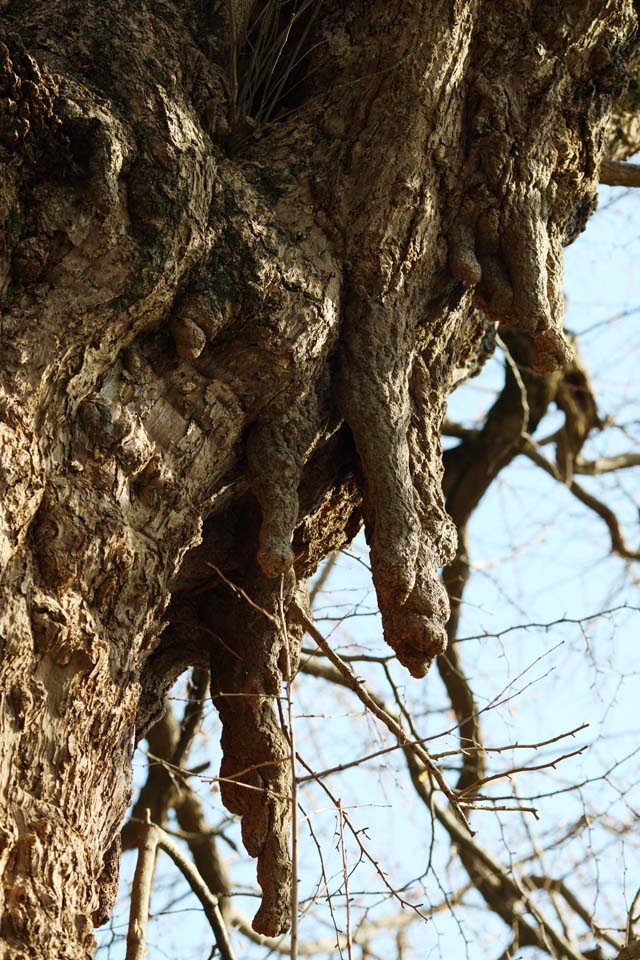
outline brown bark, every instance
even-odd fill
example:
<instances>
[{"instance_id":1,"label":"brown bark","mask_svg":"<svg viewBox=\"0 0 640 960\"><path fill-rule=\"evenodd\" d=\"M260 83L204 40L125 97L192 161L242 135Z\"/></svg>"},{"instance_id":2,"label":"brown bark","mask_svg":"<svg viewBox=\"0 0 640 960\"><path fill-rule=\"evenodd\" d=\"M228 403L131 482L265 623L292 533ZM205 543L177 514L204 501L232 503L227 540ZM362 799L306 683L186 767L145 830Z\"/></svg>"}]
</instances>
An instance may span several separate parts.
<instances>
[{"instance_id":1,"label":"brown bark","mask_svg":"<svg viewBox=\"0 0 640 960\"><path fill-rule=\"evenodd\" d=\"M322 2L307 33L292 33L309 51L288 78L281 61L275 90L245 83L254 4L144 3L8 0L0 12L0 180L2 506L0 534L2 670L2 937L7 957L89 957L92 925L109 911L119 830L130 795L130 763L134 740L158 714L166 688L188 664L211 662L213 695L223 720L224 777L261 765L223 788L223 801L243 817L243 834L265 892L255 927L271 935L288 927L287 746L272 703L282 683L281 638L273 616L282 577L288 600L324 554L351 539L363 515L386 638L413 675L422 676L446 644L447 597L436 572L455 552L453 525L444 512L439 432L449 391L491 353L494 325L516 326L530 339L539 370L567 360L562 331L561 246L577 235L592 208L609 110L632 56L636 17L630 0L501 4L497 0ZM236 584L264 611L249 606L226 581Z\"/></svg>"}]
</instances>

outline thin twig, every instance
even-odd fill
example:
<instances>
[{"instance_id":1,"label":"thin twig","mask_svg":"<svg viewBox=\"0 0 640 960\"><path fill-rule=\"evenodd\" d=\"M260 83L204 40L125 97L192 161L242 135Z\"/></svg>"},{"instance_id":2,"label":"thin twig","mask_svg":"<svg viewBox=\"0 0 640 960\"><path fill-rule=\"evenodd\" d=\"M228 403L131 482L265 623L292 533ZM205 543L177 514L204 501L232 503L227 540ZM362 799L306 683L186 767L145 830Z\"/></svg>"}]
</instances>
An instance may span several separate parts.
<instances>
[{"instance_id":1,"label":"thin twig","mask_svg":"<svg viewBox=\"0 0 640 960\"><path fill-rule=\"evenodd\" d=\"M636 613L640 612L640 608L624 603L579 618L561 617L552 621L542 622L533 621L522 624L516 624L502 630L494 632L486 632L459 638L456 642L459 643L493 638L499 639L515 631L534 629L549 631L552 627L562 625L578 625L626 610Z\"/></svg>"},{"instance_id":2,"label":"thin twig","mask_svg":"<svg viewBox=\"0 0 640 960\"><path fill-rule=\"evenodd\" d=\"M289 636L284 606L284 575L280 579L278 599L278 610L280 618L283 641L283 648L285 664L285 681L287 708L287 729L290 751L291 799L291 834L292 840L291 863L292 871L291 894L291 926L290 937L291 949L290 954L291 960L297 960L298 949L298 817L295 732L294 717L292 698L292 661Z\"/></svg>"},{"instance_id":3,"label":"thin twig","mask_svg":"<svg viewBox=\"0 0 640 960\"><path fill-rule=\"evenodd\" d=\"M612 551L625 559L640 560L640 551L629 549L626 545L619 521L614 512L605 504L589 493L576 482L574 481L567 485L570 492L586 506L598 515L605 523L609 531ZM538 452L534 443L530 439L522 451L530 459L556 480L562 482L562 478L554 465Z\"/></svg>"},{"instance_id":4,"label":"thin twig","mask_svg":"<svg viewBox=\"0 0 640 960\"><path fill-rule=\"evenodd\" d=\"M463 811L457 802L457 798L447 783L442 773L422 746L410 740L400 725L383 709L375 701L347 664L332 649L321 633L297 604L293 602L291 611L337 669L347 681L351 688L366 707L385 724L403 746L413 751L432 776L449 801L458 818L473 836L473 832Z\"/></svg>"},{"instance_id":5,"label":"thin twig","mask_svg":"<svg viewBox=\"0 0 640 960\"><path fill-rule=\"evenodd\" d=\"M357 830L342 807L344 822L354 838L362 854L372 865L390 893L403 907L408 907L424 920L428 918L422 913L418 907L408 901L404 900L397 891L393 888L384 872L381 868L379 863L369 852L363 843L360 836L361 831ZM330 800L337 810L339 807L340 802L330 790L322 781L318 780L317 783ZM313 774L312 769L298 753L297 758L300 764L311 774Z\"/></svg>"},{"instance_id":6,"label":"thin twig","mask_svg":"<svg viewBox=\"0 0 640 960\"><path fill-rule=\"evenodd\" d=\"M491 782L504 779L510 779L514 774L522 772L529 772L551 767L555 769L557 764L564 760L581 754L587 749L587 745L583 745L582 747L542 764L513 767L505 771L487 776L467 787L458 794L459 799L470 793L473 793L482 787Z\"/></svg>"},{"instance_id":7,"label":"thin twig","mask_svg":"<svg viewBox=\"0 0 640 960\"><path fill-rule=\"evenodd\" d=\"M592 910L587 909L570 889L563 880L553 878L546 876L529 875L522 880L528 886L551 893L556 892L564 899L566 903L580 918L596 937L602 939L619 951L622 947L619 941L596 923L594 919Z\"/></svg>"},{"instance_id":8,"label":"thin twig","mask_svg":"<svg viewBox=\"0 0 640 960\"><path fill-rule=\"evenodd\" d=\"M240 597L246 601L258 612L262 614L274 624L280 626L278 618L254 601L245 590L231 580L212 562L208 561L207 564L223 581L228 586Z\"/></svg>"},{"instance_id":9,"label":"thin twig","mask_svg":"<svg viewBox=\"0 0 640 960\"><path fill-rule=\"evenodd\" d=\"M287 762L289 758L278 758L270 760L261 761L234 772L225 777L215 776L200 777L200 779L207 783L211 783L221 781L225 782L236 783L236 779L256 770L267 767L279 765ZM141 752L150 759L177 773L186 780L188 777L199 776L201 772L209 766L209 761L193 769L186 769L178 766L173 763L150 752L141 749ZM237 786L248 787L248 784L238 783ZM258 790L262 792L263 788L253 787L253 789Z\"/></svg>"},{"instance_id":10,"label":"thin twig","mask_svg":"<svg viewBox=\"0 0 640 960\"><path fill-rule=\"evenodd\" d=\"M574 735L589 727L589 723L584 722L577 727L549 739L533 743L526 743L522 744L517 742L498 747L483 746L477 747L465 747L432 755L432 760L438 760L449 756L478 751L499 753L517 749L525 749L538 750L543 747L550 745L568 737L576 736Z\"/></svg>"},{"instance_id":11,"label":"thin twig","mask_svg":"<svg viewBox=\"0 0 640 960\"><path fill-rule=\"evenodd\" d=\"M338 800L338 814L340 845L342 862L345 893L346 915L346 947L349 960L353 960L352 949L352 940L351 917L350 903L348 883L348 873L346 851L344 836L344 815L341 800Z\"/></svg>"},{"instance_id":12,"label":"thin twig","mask_svg":"<svg viewBox=\"0 0 640 960\"><path fill-rule=\"evenodd\" d=\"M496 332L495 336L496 342L503 352L508 365L509 366L520 393L520 399L522 410L522 417L520 429L520 435L527 438L530 419L530 410L527 393L527 389L522 377L521 371L517 363L513 357L508 347L501 337Z\"/></svg>"},{"instance_id":13,"label":"thin twig","mask_svg":"<svg viewBox=\"0 0 640 960\"><path fill-rule=\"evenodd\" d=\"M461 828L457 821L448 810L436 801L432 802L438 820L461 849L461 856L468 873L469 869L465 860L470 859L473 864L470 876L479 868L494 878L501 898L512 897L515 905L522 901L527 911L535 918L541 929L541 934L550 940L560 955L570 960L585 960L582 956L553 926L537 907L528 894L525 887L498 861ZM514 906L514 919L530 936L535 938L534 943L542 947L546 943L516 910ZM493 888L490 896L480 891L491 907L490 899L495 892ZM411 776L419 793L420 782L419 777ZM430 797L424 796L424 802L428 801Z\"/></svg>"},{"instance_id":14,"label":"thin twig","mask_svg":"<svg viewBox=\"0 0 640 960\"><path fill-rule=\"evenodd\" d=\"M318 950L318 952L326 952L333 953L332 948L336 946L341 960L343 960L342 946L341 941L341 933L338 926L333 905L332 896L326 870L321 844L315 832L311 818L306 812L300 803L299 808L303 815L311 838L316 848L319 860L322 888L325 893L331 919L335 934L335 943L325 951ZM309 909L312 904L319 893L321 886L319 882L311 902L305 911ZM304 947L299 946L299 954L304 953Z\"/></svg>"},{"instance_id":15,"label":"thin twig","mask_svg":"<svg viewBox=\"0 0 640 960\"><path fill-rule=\"evenodd\" d=\"M333 552L327 559L322 566L320 571L314 582L309 594L309 603L312 607L318 595L324 587L335 565L339 555L339 552Z\"/></svg>"},{"instance_id":16,"label":"thin twig","mask_svg":"<svg viewBox=\"0 0 640 960\"><path fill-rule=\"evenodd\" d=\"M490 806L482 806L477 803L477 797L470 801L462 800L460 802L461 806L468 806L475 812L490 812L494 813L499 811L506 812L510 812L529 813L533 815L536 820L540 820L537 808L530 806L525 806L521 804L497 804ZM492 799L490 798L479 798L488 802Z\"/></svg>"},{"instance_id":17,"label":"thin twig","mask_svg":"<svg viewBox=\"0 0 640 960\"><path fill-rule=\"evenodd\" d=\"M346 762L324 770L316 772L312 775L303 776L298 778L298 784L303 784L312 781L359 766L371 760L392 752L421 744L431 739L431 737L416 740L412 740L401 743L395 743L352 761ZM463 751L455 751L455 753L459 753Z\"/></svg>"},{"instance_id":18,"label":"thin twig","mask_svg":"<svg viewBox=\"0 0 640 960\"><path fill-rule=\"evenodd\" d=\"M259 762L234 773L227 777L217 776L208 776L204 777L198 774L196 770L185 770L174 765L169 761L147 751L141 750L146 756L165 767L169 772L173 771L186 781L188 777L198 775L200 780L206 783L226 782L231 783L238 787L263 793L268 793L273 796L283 799L289 799L289 797L275 792L270 788L260 787L242 782L238 782L237 778L255 770L288 762L289 758L276 759Z\"/></svg>"},{"instance_id":19,"label":"thin twig","mask_svg":"<svg viewBox=\"0 0 640 960\"><path fill-rule=\"evenodd\" d=\"M562 644L558 644L537 658L517 676L510 680L508 684L481 709L476 712L478 717L489 710L506 705L526 691L532 684L544 678L539 677L534 681L517 690L509 696L504 695L507 689L521 679L523 675L539 663L543 658L556 650ZM353 689L351 680L345 676L331 664L308 662L301 667L301 671L324 680L335 685L339 685L351 690ZM453 733L460 726L457 719L455 724L448 728L421 739L423 743L438 740ZM384 712L389 714L389 709L379 696L369 691L370 695ZM403 752L411 751L411 742L399 744ZM425 769L420 772L420 776L423 780L430 772ZM397 715L396 722L400 723L401 718ZM433 762L435 755L430 755ZM472 748L460 748L463 750Z\"/></svg>"}]
</instances>

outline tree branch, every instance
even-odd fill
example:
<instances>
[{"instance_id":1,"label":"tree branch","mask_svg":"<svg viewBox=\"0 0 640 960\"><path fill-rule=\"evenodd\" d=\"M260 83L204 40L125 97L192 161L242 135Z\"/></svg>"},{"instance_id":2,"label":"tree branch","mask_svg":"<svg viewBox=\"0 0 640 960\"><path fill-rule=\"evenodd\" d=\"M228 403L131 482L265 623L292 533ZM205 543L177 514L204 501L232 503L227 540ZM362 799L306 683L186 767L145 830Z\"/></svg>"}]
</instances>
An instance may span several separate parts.
<instances>
[{"instance_id":1,"label":"tree branch","mask_svg":"<svg viewBox=\"0 0 640 960\"><path fill-rule=\"evenodd\" d=\"M600 183L613 186L635 187L640 186L640 164L603 159L600 168Z\"/></svg>"},{"instance_id":2,"label":"tree branch","mask_svg":"<svg viewBox=\"0 0 640 960\"><path fill-rule=\"evenodd\" d=\"M584 475L589 475L593 476L630 468L640 465L640 454L630 452L609 457L603 457L590 461L581 458L577 458L574 467L576 473Z\"/></svg>"},{"instance_id":3,"label":"tree branch","mask_svg":"<svg viewBox=\"0 0 640 960\"><path fill-rule=\"evenodd\" d=\"M177 845L173 843L165 833L156 826L159 836L157 845L168 854L186 878L194 893L198 897L213 931L222 960L235 960L235 956L221 912L217 898L211 893L194 864L190 862Z\"/></svg>"},{"instance_id":4,"label":"tree branch","mask_svg":"<svg viewBox=\"0 0 640 960\"><path fill-rule=\"evenodd\" d=\"M381 720L394 735L402 745L413 751L423 765L436 782L449 801L458 818L468 831L472 833L467 817L458 803L455 795L447 783L441 771L421 745L411 741L398 722L391 716L376 702L350 668L332 649L321 633L299 606L294 603L291 607L291 612L323 651L327 657L345 679L351 688L368 710Z\"/></svg>"},{"instance_id":5,"label":"tree branch","mask_svg":"<svg viewBox=\"0 0 640 960\"><path fill-rule=\"evenodd\" d=\"M621 950L621 943L594 922L592 911L587 909L570 889L563 880L542 876L531 875L525 878L524 882L536 889L559 893L567 904L594 934L598 938L603 940L616 949Z\"/></svg>"},{"instance_id":6,"label":"tree branch","mask_svg":"<svg viewBox=\"0 0 640 960\"><path fill-rule=\"evenodd\" d=\"M577 499L594 512L604 521L609 531L612 551L625 559L640 560L640 551L631 550L626 545L618 519L613 511L605 504L589 493L574 480L566 487ZM562 483L562 479L556 467L545 458L536 448L535 443L529 442L523 448L523 453L552 477Z\"/></svg>"},{"instance_id":7,"label":"tree branch","mask_svg":"<svg viewBox=\"0 0 640 960\"><path fill-rule=\"evenodd\" d=\"M126 960L144 960L146 953L146 935L153 878L159 835L154 825L150 822L149 814L147 810L147 820L139 825L138 858L131 893L130 915L127 939Z\"/></svg>"},{"instance_id":8,"label":"tree branch","mask_svg":"<svg viewBox=\"0 0 640 960\"><path fill-rule=\"evenodd\" d=\"M139 859L134 880L135 897L132 893L132 903L126 960L144 960L148 911L156 848L164 849L182 873L201 904L212 929L222 960L235 960L235 956L222 915L217 898L211 893L196 867L188 859L181 850L160 827L148 820L141 824L141 855Z\"/></svg>"},{"instance_id":9,"label":"tree branch","mask_svg":"<svg viewBox=\"0 0 640 960\"><path fill-rule=\"evenodd\" d=\"M361 924L353 933L353 942L361 946L367 947L372 938L386 929L395 931L403 929L421 919L417 914L404 911ZM291 945L288 938L269 938L254 931L248 918L239 912L233 912L229 919L230 924L255 944L266 947L270 950L282 956L290 956ZM314 940L302 941L298 947L299 956L313 956L321 954L331 955L347 946L347 939L344 933L337 931L333 935ZM447 904L439 904L433 908L423 911L427 917L446 908ZM369 947L367 956L373 956Z\"/></svg>"}]
</instances>

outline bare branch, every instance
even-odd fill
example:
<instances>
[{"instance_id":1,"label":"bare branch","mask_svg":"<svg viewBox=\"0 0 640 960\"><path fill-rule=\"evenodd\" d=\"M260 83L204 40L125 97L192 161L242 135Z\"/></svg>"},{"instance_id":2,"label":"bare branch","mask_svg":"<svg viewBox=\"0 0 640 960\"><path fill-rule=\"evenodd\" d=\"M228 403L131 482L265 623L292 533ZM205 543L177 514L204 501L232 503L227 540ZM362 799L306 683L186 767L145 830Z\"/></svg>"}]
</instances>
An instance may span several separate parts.
<instances>
[{"instance_id":1,"label":"bare branch","mask_svg":"<svg viewBox=\"0 0 640 960\"><path fill-rule=\"evenodd\" d=\"M564 936L556 930L551 922L537 907L521 883L472 836L445 807L438 803L425 781L424 768L413 749L403 744L403 750L414 787L421 799L445 829L460 851L461 858L471 880L491 908L510 928L518 930L520 946L531 945L548 952L548 943L553 943L558 956L571 960L583 960L583 955L577 952ZM353 682L335 667L322 664L313 664L313 674L333 682L337 682L353 690ZM521 903L526 912L535 917L541 929L541 934L525 920L520 908ZM383 704L375 694L369 694L379 705L384 710Z\"/></svg>"},{"instance_id":2,"label":"bare branch","mask_svg":"<svg viewBox=\"0 0 640 960\"><path fill-rule=\"evenodd\" d=\"M351 925L351 912L348 879L348 870L346 854L346 847L344 837L344 813L341 801L338 801L338 814L339 834L343 873L343 880L345 893L346 927L346 947L349 960L353 960L353 941Z\"/></svg>"},{"instance_id":3,"label":"bare branch","mask_svg":"<svg viewBox=\"0 0 640 960\"><path fill-rule=\"evenodd\" d=\"M343 821L349 829L364 858L371 864L390 893L403 907L409 907L418 916L425 920L427 919L420 909L409 901L404 899L400 894L390 883L379 863L371 854L363 843L360 835L362 831L357 830L342 807ZM341 808L340 801L321 780L317 780L318 785L329 798L337 811ZM296 758L308 772L313 775L313 770L298 753Z\"/></svg>"},{"instance_id":4,"label":"bare branch","mask_svg":"<svg viewBox=\"0 0 640 960\"><path fill-rule=\"evenodd\" d=\"M493 633L486 632L459 638L456 642L459 643L484 639L491 637L500 638L515 631L534 629L548 630L553 627L563 624L575 624L580 625L587 622L625 610L639 612L640 608L624 603L614 606L583 617L575 618L561 617L551 621L544 622L532 621L527 623L517 624Z\"/></svg>"},{"instance_id":5,"label":"bare branch","mask_svg":"<svg viewBox=\"0 0 640 960\"><path fill-rule=\"evenodd\" d=\"M562 739L573 736L577 733L589 727L588 723L584 722L571 730L562 733L546 740L533 743L521 743L517 742L497 747L488 746L474 747L467 747L452 751L447 751L437 754L432 755L433 760L441 759L447 756L455 755L460 752L468 753L478 750L488 753L499 753L517 749L526 749L537 750L543 747L557 742Z\"/></svg>"},{"instance_id":6,"label":"bare branch","mask_svg":"<svg viewBox=\"0 0 640 960\"><path fill-rule=\"evenodd\" d=\"M154 825L150 822L148 809L146 815L146 822L141 823L139 830L138 858L131 893L130 915L127 939L126 960L144 960L146 953L146 935L153 878L159 835Z\"/></svg>"},{"instance_id":7,"label":"bare branch","mask_svg":"<svg viewBox=\"0 0 640 960\"><path fill-rule=\"evenodd\" d=\"M320 632L300 607L296 604L292 604L292 612L331 662L347 681L351 688L366 707L387 726L402 745L413 751L434 779L451 804L458 818L470 833L472 832L467 819L454 794L440 770L423 747L410 740L398 722L387 713L372 697L350 668L332 649Z\"/></svg>"},{"instance_id":8,"label":"bare branch","mask_svg":"<svg viewBox=\"0 0 640 960\"><path fill-rule=\"evenodd\" d=\"M575 473L585 475L594 476L626 469L640 465L640 453L631 452L609 457L603 457L590 461L578 457L574 466Z\"/></svg>"},{"instance_id":9,"label":"bare branch","mask_svg":"<svg viewBox=\"0 0 640 960\"><path fill-rule=\"evenodd\" d=\"M145 952L145 938L151 881L156 848L164 849L182 873L200 902L214 934L217 946L222 960L235 960L235 956L222 915L217 898L211 893L196 867L159 826L148 821L142 824L142 846L145 854L140 859L138 865L140 869L138 891L135 900L132 896L132 909L128 940L131 945L131 953L127 951L126 960L144 960ZM136 868L136 879L139 874Z\"/></svg>"},{"instance_id":10,"label":"bare branch","mask_svg":"<svg viewBox=\"0 0 640 960\"><path fill-rule=\"evenodd\" d=\"M625 559L636 560L640 559L640 551L629 549L626 545L618 519L612 510L574 481L566 486L572 494L586 506L598 515L605 523L609 531L612 551ZM531 441L523 448L523 452L530 459L556 480L563 481L556 467L545 458L536 448Z\"/></svg>"},{"instance_id":11,"label":"bare branch","mask_svg":"<svg viewBox=\"0 0 640 960\"><path fill-rule=\"evenodd\" d=\"M560 894L567 904L594 934L599 939L603 940L618 950L622 949L620 942L605 930L601 928L594 922L593 913L583 905L563 880L551 878L547 876L538 876L532 875L525 878L524 882L534 888Z\"/></svg>"},{"instance_id":12,"label":"bare branch","mask_svg":"<svg viewBox=\"0 0 640 960\"><path fill-rule=\"evenodd\" d=\"M460 791L459 798L463 797L469 793L474 793L481 787L489 783L507 778L508 780L515 774L519 772L528 772L548 768L555 768L558 763L568 758L582 754L587 747L584 745L582 747L542 764L517 767L513 767L505 771L490 775Z\"/></svg>"},{"instance_id":13,"label":"bare branch","mask_svg":"<svg viewBox=\"0 0 640 960\"><path fill-rule=\"evenodd\" d=\"M553 925L539 909L516 878L471 836L464 831L449 811L436 801L429 800L423 794L423 801L429 802L438 820L458 845L462 862L478 890L491 908L510 926L518 930L520 945L531 945L547 951L547 940L555 947L559 956L571 960L583 960L582 956ZM519 904L535 918L540 928L540 932L536 931L524 918ZM414 767L411 779L419 793L422 785Z\"/></svg>"},{"instance_id":14,"label":"bare branch","mask_svg":"<svg viewBox=\"0 0 640 960\"><path fill-rule=\"evenodd\" d=\"M284 576L281 576L278 598L278 611L280 619L283 641L284 666L287 710L287 725L283 724L290 748L291 802L291 858L292 880L290 889L291 897L291 913L290 954L291 960L297 960L298 952L298 809L297 796L295 728L292 695L293 670L289 636L284 606Z\"/></svg>"},{"instance_id":15,"label":"bare branch","mask_svg":"<svg viewBox=\"0 0 640 960\"><path fill-rule=\"evenodd\" d=\"M367 947L367 956L373 959L375 955L369 945L374 936L386 930L400 931L423 918L415 913L403 911L361 924L353 933L353 943ZM291 945L288 938L270 938L257 933L252 928L249 919L239 912L234 912L229 919L230 924L237 929L252 942L265 947L282 956L290 956ZM315 940L302 941L298 948L299 956L312 956L322 954L332 955L335 951L346 947L347 943L346 933L336 932L335 934ZM424 911L426 917L447 909L447 903L441 903Z\"/></svg>"},{"instance_id":16,"label":"bare branch","mask_svg":"<svg viewBox=\"0 0 640 960\"><path fill-rule=\"evenodd\" d=\"M613 186L635 187L640 186L640 164L603 159L600 168L600 183Z\"/></svg>"}]
</instances>

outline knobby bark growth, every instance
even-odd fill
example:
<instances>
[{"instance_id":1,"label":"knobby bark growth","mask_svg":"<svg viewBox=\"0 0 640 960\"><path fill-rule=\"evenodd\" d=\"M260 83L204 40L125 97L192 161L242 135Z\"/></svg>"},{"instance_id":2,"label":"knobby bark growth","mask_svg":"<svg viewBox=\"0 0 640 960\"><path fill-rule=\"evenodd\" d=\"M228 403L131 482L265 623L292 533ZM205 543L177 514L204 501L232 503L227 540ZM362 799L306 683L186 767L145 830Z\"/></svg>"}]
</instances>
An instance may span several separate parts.
<instances>
[{"instance_id":1,"label":"knobby bark growth","mask_svg":"<svg viewBox=\"0 0 640 960\"><path fill-rule=\"evenodd\" d=\"M157 717L165 691L188 665L212 663L212 695L223 723L222 799L242 820L244 843L256 860L264 898L253 925L272 936L289 927L289 748L274 703L283 683L283 641L275 616L280 588L290 606L323 555L349 541L364 520L386 639L413 676L421 677L446 646L449 603L436 571L456 557L455 532L443 506L440 432L448 393L491 355L497 330L518 330L538 372L567 363L571 354L562 333L562 246L578 235L592 209L609 114L634 56L636 17L631 0L501 4L498 0L317 1L295 17L296 5L282 5L278 24L267 2L4 1L0 14L0 287L2 294L1 480L2 808L3 941L9 957L90 957L93 925L109 916L117 871L119 831L130 796L130 764L134 743ZM273 58L273 38L287 37L282 56ZM301 638L293 617L289 640Z\"/></svg>"}]
</instances>

